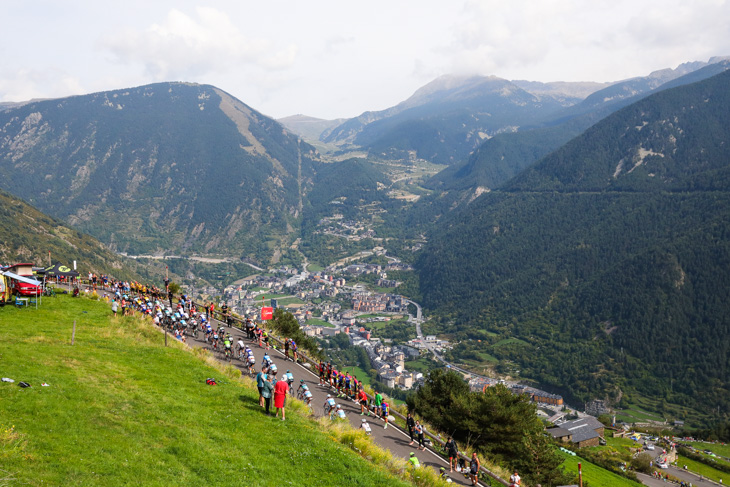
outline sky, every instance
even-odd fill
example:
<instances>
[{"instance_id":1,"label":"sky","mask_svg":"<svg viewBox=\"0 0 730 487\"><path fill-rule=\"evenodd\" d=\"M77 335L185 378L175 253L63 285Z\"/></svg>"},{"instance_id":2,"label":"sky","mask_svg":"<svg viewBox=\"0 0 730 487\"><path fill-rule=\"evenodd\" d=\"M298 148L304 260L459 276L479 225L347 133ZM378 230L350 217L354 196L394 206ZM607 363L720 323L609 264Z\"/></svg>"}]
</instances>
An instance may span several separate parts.
<instances>
[{"instance_id":1,"label":"sky","mask_svg":"<svg viewBox=\"0 0 730 487\"><path fill-rule=\"evenodd\" d=\"M257 110L276 119L298 113L325 119L354 117L366 111L382 110L400 103L424 85L442 75L492 75L512 80L551 81L614 81L642 75L690 61L706 61L712 56L730 56L730 0L370 0L361 2L318 0L223 0L207 2L183 0L130 0L112 2L105 0L0 0L0 101L23 101L35 98L54 98L137 86L162 81L184 81L215 85Z\"/></svg>"}]
</instances>

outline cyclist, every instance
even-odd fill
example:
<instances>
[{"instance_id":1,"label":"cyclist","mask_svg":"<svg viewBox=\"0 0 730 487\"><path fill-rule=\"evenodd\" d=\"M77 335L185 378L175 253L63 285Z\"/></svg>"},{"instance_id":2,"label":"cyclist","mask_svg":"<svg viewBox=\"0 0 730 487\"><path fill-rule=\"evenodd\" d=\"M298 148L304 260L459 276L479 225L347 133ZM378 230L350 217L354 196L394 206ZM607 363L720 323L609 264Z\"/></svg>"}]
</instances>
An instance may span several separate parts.
<instances>
[{"instance_id":1,"label":"cyclist","mask_svg":"<svg viewBox=\"0 0 730 487\"><path fill-rule=\"evenodd\" d=\"M328 415L334 409L336 405L335 400L330 394L328 394L324 405L324 411L325 415Z\"/></svg>"},{"instance_id":2,"label":"cyclist","mask_svg":"<svg viewBox=\"0 0 730 487\"><path fill-rule=\"evenodd\" d=\"M284 376L285 379L288 385L290 395L291 394L293 394L292 385L294 381L294 379L293 374L289 371L291 370L287 370L285 375Z\"/></svg>"},{"instance_id":3,"label":"cyclist","mask_svg":"<svg viewBox=\"0 0 730 487\"><path fill-rule=\"evenodd\" d=\"M371 435L372 431L370 426L366 419L364 418L363 417L360 428L364 430L365 431L367 435Z\"/></svg>"},{"instance_id":4,"label":"cyclist","mask_svg":"<svg viewBox=\"0 0 730 487\"><path fill-rule=\"evenodd\" d=\"M312 392L308 390L304 391L304 399L306 403L310 408L311 410L311 404L313 397Z\"/></svg>"},{"instance_id":5,"label":"cyclist","mask_svg":"<svg viewBox=\"0 0 730 487\"><path fill-rule=\"evenodd\" d=\"M245 345L241 336L239 338L236 344L237 349L238 353L238 358L241 359L243 358L244 354Z\"/></svg>"},{"instance_id":6,"label":"cyclist","mask_svg":"<svg viewBox=\"0 0 730 487\"><path fill-rule=\"evenodd\" d=\"M218 347L219 336L217 332L214 332L213 337L213 349L217 351Z\"/></svg>"},{"instance_id":7,"label":"cyclist","mask_svg":"<svg viewBox=\"0 0 730 487\"><path fill-rule=\"evenodd\" d=\"M300 383L300 384L297 390L297 397L301 400L304 395L305 391L309 390L307 384L303 382L305 381L301 378Z\"/></svg>"},{"instance_id":8,"label":"cyclist","mask_svg":"<svg viewBox=\"0 0 730 487\"><path fill-rule=\"evenodd\" d=\"M270 354L266 353L263 358L262 363L262 367L267 367L271 365L272 364L272 360L269 355Z\"/></svg>"},{"instance_id":9,"label":"cyclist","mask_svg":"<svg viewBox=\"0 0 730 487\"><path fill-rule=\"evenodd\" d=\"M248 363L248 368L249 374L253 374L255 371L255 358L253 354L249 349L248 351L247 359Z\"/></svg>"},{"instance_id":10,"label":"cyclist","mask_svg":"<svg viewBox=\"0 0 730 487\"><path fill-rule=\"evenodd\" d=\"M224 341L224 352L227 357L232 357L232 345L230 340L230 336L227 336Z\"/></svg>"},{"instance_id":11,"label":"cyclist","mask_svg":"<svg viewBox=\"0 0 730 487\"><path fill-rule=\"evenodd\" d=\"M332 412L330 418L333 419L346 419L346 414L340 405L336 405L336 407Z\"/></svg>"}]
</instances>

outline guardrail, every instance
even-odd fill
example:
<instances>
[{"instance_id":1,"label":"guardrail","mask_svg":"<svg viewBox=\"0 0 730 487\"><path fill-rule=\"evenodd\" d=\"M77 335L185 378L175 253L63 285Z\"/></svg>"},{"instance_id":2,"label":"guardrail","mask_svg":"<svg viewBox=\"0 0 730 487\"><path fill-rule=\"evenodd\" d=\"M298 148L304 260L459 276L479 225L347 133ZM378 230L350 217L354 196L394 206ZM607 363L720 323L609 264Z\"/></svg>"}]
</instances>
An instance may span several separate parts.
<instances>
[{"instance_id":1,"label":"guardrail","mask_svg":"<svg viewBox=\"0 0 730 487\"><path fill-rule=\"evenodd\" d=\"M245 332L242 326L244 323L242 319L231 314L225 316L218 310L215 309L211 317L206 305L190 301L199 310L209 316L209 319L214 319L228 326L232 326L242 332ZM509 483L483 466L479 470L501 485L509 487ZM309 357L305 353L297 351L298 356L304 363L309 364L309 369L315 370L319 362ZM426 430L424 434L431 439L432 444L436 442L443 448L445 443L441 438ZM76 282L81 285L91 288L91 283L83 279L77 279ZM406 422L406 417L401 414L397 411L393 410L391 414ZM269 335L270 340L273 340L283 347L283 342L277 336ZM101 291L110 292L114 293L114 290L97 284L97 288ZM459 452L459 457L468 463L471 458ZM373 401L375 397L366 393L369 400ZM136 296L140 293L130 291L130 295ZM161 297L160 302L166 299ZM240 326L234 326L236 322ZM229 320L234 324L230 325ZM393 427L399 427L394 424Z\"/></svg>"},{"instance_id":2,"label":"guardrail","mask_svg":"<svg viewBox=\"0 0 730 487\"><path fill-rule=\"evenodd\" d=\"M301 351L297 352L299 359L309 364L309 369L315 370L320 362L311 358ZM228 321L219 318L227 318L218 310L214 310L212 318L217 320L227 326L232 326L242 332L246 331L241 326L230 325ZM508 487L510 483L504 480L494 473L482 466L480 471L485 474L500 484ZM440 437L433 434L426 430L425 435L431 439L432 444L435 442L439 444L442 450L446 443ZM226 317L239 325L244 325L243 320L230 314ZM399 418L405 422L406 417L401 414L397 411L393 410L390 414ZM277 342L280 346L284 345L281 339L270 334L269 338ZM468 464L471 458L459 452L459 457L465 460ZM192 302L199 309L208 309L203 305ZM370 401L374 400L373 396L366 393Z\"/></svg>"}]
</instances>

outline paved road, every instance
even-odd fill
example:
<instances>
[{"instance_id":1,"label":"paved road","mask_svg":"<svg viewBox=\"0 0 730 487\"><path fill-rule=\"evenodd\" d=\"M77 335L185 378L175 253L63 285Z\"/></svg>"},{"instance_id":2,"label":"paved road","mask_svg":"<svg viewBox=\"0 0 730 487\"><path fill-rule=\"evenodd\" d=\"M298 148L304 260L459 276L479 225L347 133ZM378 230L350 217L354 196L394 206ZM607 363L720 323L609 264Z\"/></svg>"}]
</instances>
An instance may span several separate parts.
<instances>
[{"instance_id":1,"label":"paved road","mask_svg":"<svg viewBox=\"0 0 730 487\"><path fill-rule=\"evenodd\" d=\"M391 424L385 429L384 422L372 416L360 416L360 407L354 401L341 399L337 401L346 412L349 421L355 428L359 428L363 418L367 418L372 430L371 436L378 445L387 449L394 455L405 459L409 458L411 452L415 452L422 467L428 466L437 470L444 466L448 471L448 460L439 455L431 447L423 451L417 449L417 442L413 446L409 445L410 439L407 432ZM271 348L268 352L282 375L288 368L294 376L297 387L300 379L304 379L313 395L312 405L315 415L320 416L324 414L323 408L327 394L332 392L328 387L320 386L318 376L305 367L286 360L283 352ZM243 331L235 328L232 334L235 343L240 337L253 350L257 360L256 365L258 369L266 351L258 347L257 343L248 340ZM187 345L210 349L209 344L205 343L203 334L199 332L199 340L187 336ZM466 479L463 475L454 472L448 474L455 485L472 485L470 480ZM245 376L247 367L241 362L234 359L230 364L236 366ZM100 293L114 296L110 291L99 289ZM225 363L223 354L215 353L216 357ZM220 322L214 319L212 323L217 328ZM480 486L486 485L479 481ZM487 474L482 473L480 477Z\"/></svg>"},{"instance_id":2,"label":"paved road","mask_svg":"<svg viewBox=\"0 0 730 487\"><path fill-rule=\"evenodd\" d=\"M391 424L385 430L384 422L372 416L360 416L360 407L351 400L338 399L338 402L346 412L350 422L355 428L359 428L363 418L367 418L372 430L372 437L377 444L388 449L396 456L407 459L411 452L415 452L422 466L428 466L438 470L442 466L448 468L448 461L430 449L421 452L416 448L417 444L409 446L410 439L406 432ZM332 392L326 387L319 385L319 380L317 376L301 365L285 360L283 352L272 349L268 352L282 375L288 368L294 376L297 387L300 379L304 379L313 395L312 403L315 414L319 416L323 415L323 407L327 394ZM253 349L257 361L256 367L259 368L265 351L247 339L241 331L237 330L231 334L237 342L239 336ZM472 485L463 476L454 472L451 476L453 483L457 485ZM200 341L188 336L188 345L209 348L202 339L202 333ZM236 359L230 363L245 372L245 366ZM216 353L217 357L222 359L222 355Z\"/></svg>"},{"instance_id":3,"label":"paved road","mask_svg":"<svg viewBox=\"0 0 730 487\"><path fill-rule=\"evenodd\" d=\"M666 473L688 483L691 482L694 487L698 486L701 487L715 487L719 485L718 483L704 478L701 479L699 475L670 465L667 469L658 469L662 474ZM662 445L655 445L655 450L647 450L643 452L650 454L653 459L655 460L662 455ZM644 481L648 485L654 485L654 483L650 484ZM650 478L650 476L644 476Z\"/></svg>"}]
</instances>

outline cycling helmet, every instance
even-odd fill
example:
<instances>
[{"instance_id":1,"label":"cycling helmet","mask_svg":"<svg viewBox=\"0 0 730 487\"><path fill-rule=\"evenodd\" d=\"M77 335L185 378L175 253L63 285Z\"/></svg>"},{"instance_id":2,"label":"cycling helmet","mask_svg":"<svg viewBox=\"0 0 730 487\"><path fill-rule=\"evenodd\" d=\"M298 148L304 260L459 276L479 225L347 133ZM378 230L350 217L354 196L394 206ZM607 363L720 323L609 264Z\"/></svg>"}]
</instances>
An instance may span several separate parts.
<instances>
[{"instance_id":1,"label":"cycling helmet","mask_svg":"<svg viewBox=\"0 0 730 487\"><path fill-rule=\"evenodd\" d=\"M368 421L366 419L362 419L362 423L366 423ZM442 469L443 471L443 468Z\"/></svg>"},{"instance_id":2,"label":"cycling helmet","mask_svg":"<svg viewBox=\"0 0 730 487\"><path fill-rule=\"evenodd\" d=\"M327 398L331 398L331 395L329 394L328 393Z\"/></svg>"},{"instance_id":3,"label":"cycling helmet","mask_svg":"<svg viewBox=\"0 0 730 487\"><path fill-rule=\"evenodd\" d=\"M336 405L336 407L338 410L342 408L341 407L338 403L338 405Z\"/></svg>"},{"instance_id":4,"label":"cycling helmet","mask_svg":"<svg viewBox=\"0 0 730 487\"><path fill-rule=\"evenodd\" d=\"M410 456L412 457L416 455L415 454L414 452L410 452Z\"/></svg>"},{"instance_id":5,"label":"cycling helmet","mask_svg":"<svg viewBox=\"0 0 730 487\"><path fill-rule=\"evenodd\" d=\"M286 372L287 374L290 373L290 371L288 368Z\"/></svg>"},{"instance_id":6,"label":"cycling helmet","mask_svg":"<svg viewBox=\"0 0 730 487\"><path fill-rule=\"evenodd\" d=\"M300 379L300 383L304 383L304 380L302 379Z\"/></svg>"}]
</instances>

